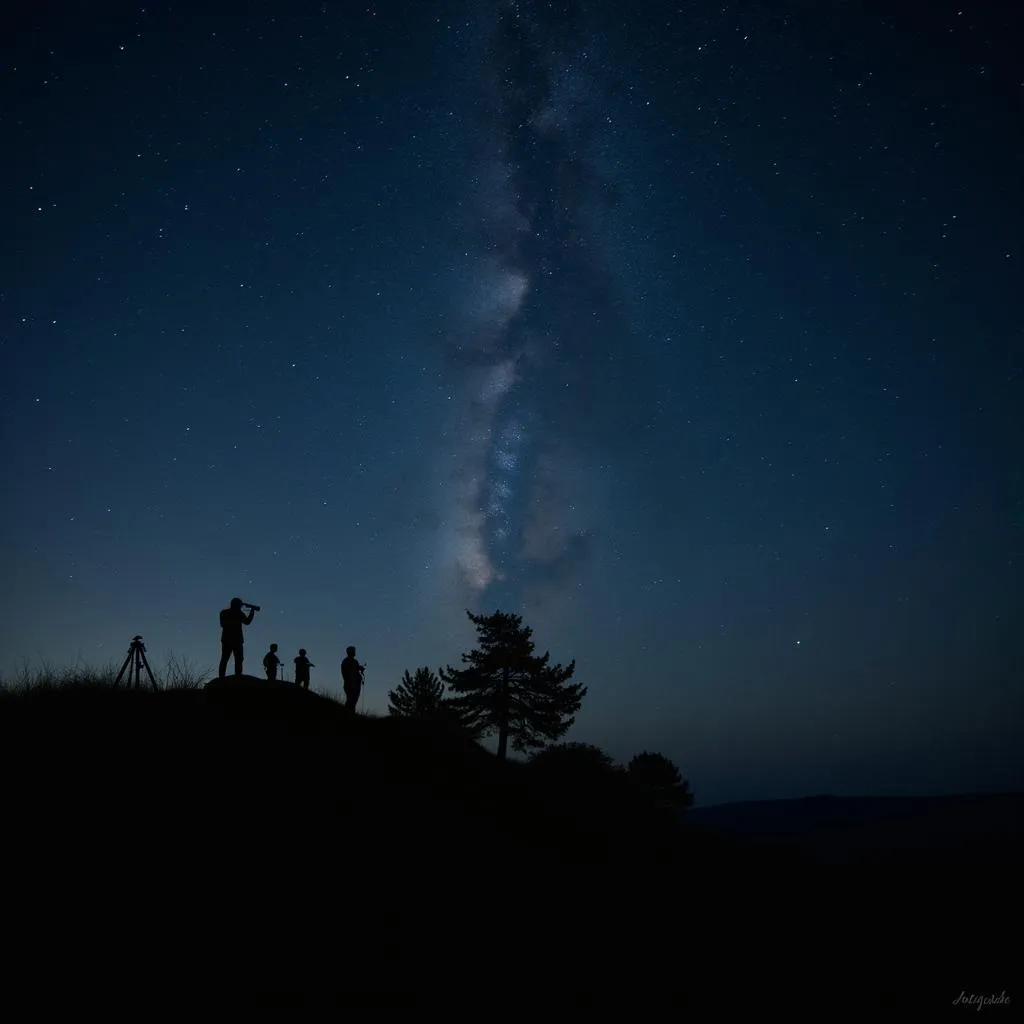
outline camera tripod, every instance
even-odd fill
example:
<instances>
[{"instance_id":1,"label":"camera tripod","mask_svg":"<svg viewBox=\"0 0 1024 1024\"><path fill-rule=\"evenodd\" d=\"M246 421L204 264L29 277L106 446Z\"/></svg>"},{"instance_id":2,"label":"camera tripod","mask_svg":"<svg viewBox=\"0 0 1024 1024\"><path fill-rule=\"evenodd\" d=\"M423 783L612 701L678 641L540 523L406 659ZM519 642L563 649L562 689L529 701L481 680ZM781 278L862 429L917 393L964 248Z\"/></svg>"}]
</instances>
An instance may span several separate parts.
<instances>
[{"instance_id":1,"label":"camera tripod","mask_svg":"<svg viewBox=\"0 0 1024 1024\"><path fill-rule=\"evenodd\" d=\"M136 635L132 640L129 647L127 656L114 682L114 689L118 686L126 671L131 666L128 676L127 685L131 689L134 675L134 688L139 689L141 672L144 667L155 692L158 688L145 655L145 647L142 636Z\"/></svg>"}]
</instances>

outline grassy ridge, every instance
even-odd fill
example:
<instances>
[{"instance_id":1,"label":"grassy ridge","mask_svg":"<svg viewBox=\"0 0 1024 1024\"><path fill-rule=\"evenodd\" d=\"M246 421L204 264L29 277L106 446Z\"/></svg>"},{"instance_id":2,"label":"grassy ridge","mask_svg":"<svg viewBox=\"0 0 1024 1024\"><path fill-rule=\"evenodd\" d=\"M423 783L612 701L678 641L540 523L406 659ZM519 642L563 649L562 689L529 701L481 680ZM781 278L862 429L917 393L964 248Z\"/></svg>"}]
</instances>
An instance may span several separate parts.
<instances>
[{"instance_id":1,"label":"grassy ridge","mask_svg":"<svg viewBox=\"0 0 1024 1024\"><path fill-rule=\"evenodd\" d=\"M476 1008L488 1000L519 1012L554 1002L671 1007L747 999L759 1004L797 968L803 988L840 986L860 957L870 956L873 970L854 969L863 990L914 998L905 944L930 942L931 998L942 988L940 961L967 951L924 879L829 878L790 857L678 829L676 820L645 805L628 787L606 781L573 785L497 759L470 740L408 720L347 715L336 701L256 679L204 689L119 691L96 685L32 688L0 698L10 933L20 935L18 979L67 970L104 1000L140 991L146 1007L218 994L230 1007L274 999Z\"/></svg>"}]
</instances>

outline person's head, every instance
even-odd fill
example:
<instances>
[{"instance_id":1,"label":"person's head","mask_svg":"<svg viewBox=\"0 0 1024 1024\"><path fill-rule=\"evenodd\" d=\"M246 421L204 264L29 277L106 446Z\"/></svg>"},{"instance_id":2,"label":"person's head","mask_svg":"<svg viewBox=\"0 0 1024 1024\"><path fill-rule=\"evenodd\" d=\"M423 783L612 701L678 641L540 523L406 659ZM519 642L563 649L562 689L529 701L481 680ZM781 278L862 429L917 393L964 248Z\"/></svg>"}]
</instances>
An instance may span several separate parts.
<instances>
[{"instance_id":1,"label":"person's head","mask_svg":"<svg viewBox=\"0 0 1024 1024\"><path fill-rule=\"evenodd\" d=\"M306 650L303 648L299 650L299 656L302 657L306 656Z\"/></svg>"},{"instance_id":2,"label":"person's head","mask_svg":"<svg viewBox=\"0 0 1024 1024\"><path fill-rule=\"evenodd\" d=\"M241 609L243 604L242 600L236 597L231 600L230 605L231 608L236 610Z\"/></svg>"},{"instance_id":3,"label":"person's head","mask_svg":"<svg viewBox=\"0 0 1024 1024\"><path fill-rule=\"evenodd\" d=\"M270 646L270 651L275 653L278 649L278 644L274 643L273 642Z\"/></svg>"},{"instance_id":4,"label":"person's head","mask_svg":"<svg viewBox=\"0 0 1024 1024\"><path fill-rule=\"evenodd\" d=\"M356 653L356 648L353 646L348 646L346 649L347 656L354 657Z\"/></svg>"}]
</instances>

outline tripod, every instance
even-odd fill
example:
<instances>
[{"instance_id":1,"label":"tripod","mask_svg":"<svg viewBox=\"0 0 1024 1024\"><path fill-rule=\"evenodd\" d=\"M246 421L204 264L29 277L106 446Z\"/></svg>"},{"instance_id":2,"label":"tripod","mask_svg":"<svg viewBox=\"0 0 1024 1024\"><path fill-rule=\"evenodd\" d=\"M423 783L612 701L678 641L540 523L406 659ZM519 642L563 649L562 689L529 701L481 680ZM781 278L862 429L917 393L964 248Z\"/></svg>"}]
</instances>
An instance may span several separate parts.
<instances>
[{"instance_id":1,"label":"tripod","mask_svg":"<svg viewBox=\"0 0 1024 1024\"><path fill-rule=\"evenodd\" d=\"M129 647L127 656L114 682L114 689L118 686L126 670L131 666L128 677L127 686L131 689L134 675L134 688L138 689L140 685L141 670L144 667L154 690L158 690L156 683L145 655L145 647L142 636L136 635L132 640Z\"/></svg>"}]
</instances>

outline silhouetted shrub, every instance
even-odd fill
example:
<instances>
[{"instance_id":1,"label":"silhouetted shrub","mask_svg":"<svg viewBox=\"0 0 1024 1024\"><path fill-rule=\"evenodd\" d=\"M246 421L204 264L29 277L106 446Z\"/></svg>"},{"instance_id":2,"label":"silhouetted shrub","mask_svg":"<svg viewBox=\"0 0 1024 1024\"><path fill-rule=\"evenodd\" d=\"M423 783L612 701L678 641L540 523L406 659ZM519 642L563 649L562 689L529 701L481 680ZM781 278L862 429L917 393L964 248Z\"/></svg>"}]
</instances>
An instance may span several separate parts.
<instances>
[{"instance_id":1,"label":"silhouetted shrub","mask_svg":"<svg viewBox=\"0 0 1024 1024\"><path fill-rule=\"evenodd\" d=\"M570 742L550 745L532 756L528 762L533 770L566 779L597 780L606 780L622 776L624 769L615 762L613 758L600 748L591 744L580 742Z\"/></svg>"},{"instance_id":2,"label":"silhouetted shrub","mask_svg":"<svg viewBox=\"0 0 1024 1024\"><path fill-rule=\"evenodd\" d=\"M423 718L435 718L443 711L445 686L428 667L424 666L416 669L415 674L411 676L407 669L397 687L388 691L388 711L390 715Z\"/></svg>"},{"instance_id":3,"label":"silhouetted shrub","mask_svg":"<svg viewBox=\"0 0 1024 1024\"><path fill-rule=\"evenodd\" d=\"M694 797L690 790L688 781L683 779L677 766L669 759L658 753L644 751L631 759L627 768L629 780L641 790L658 801L679 808L692 806Z\"/></svg>"}]
</instances>

